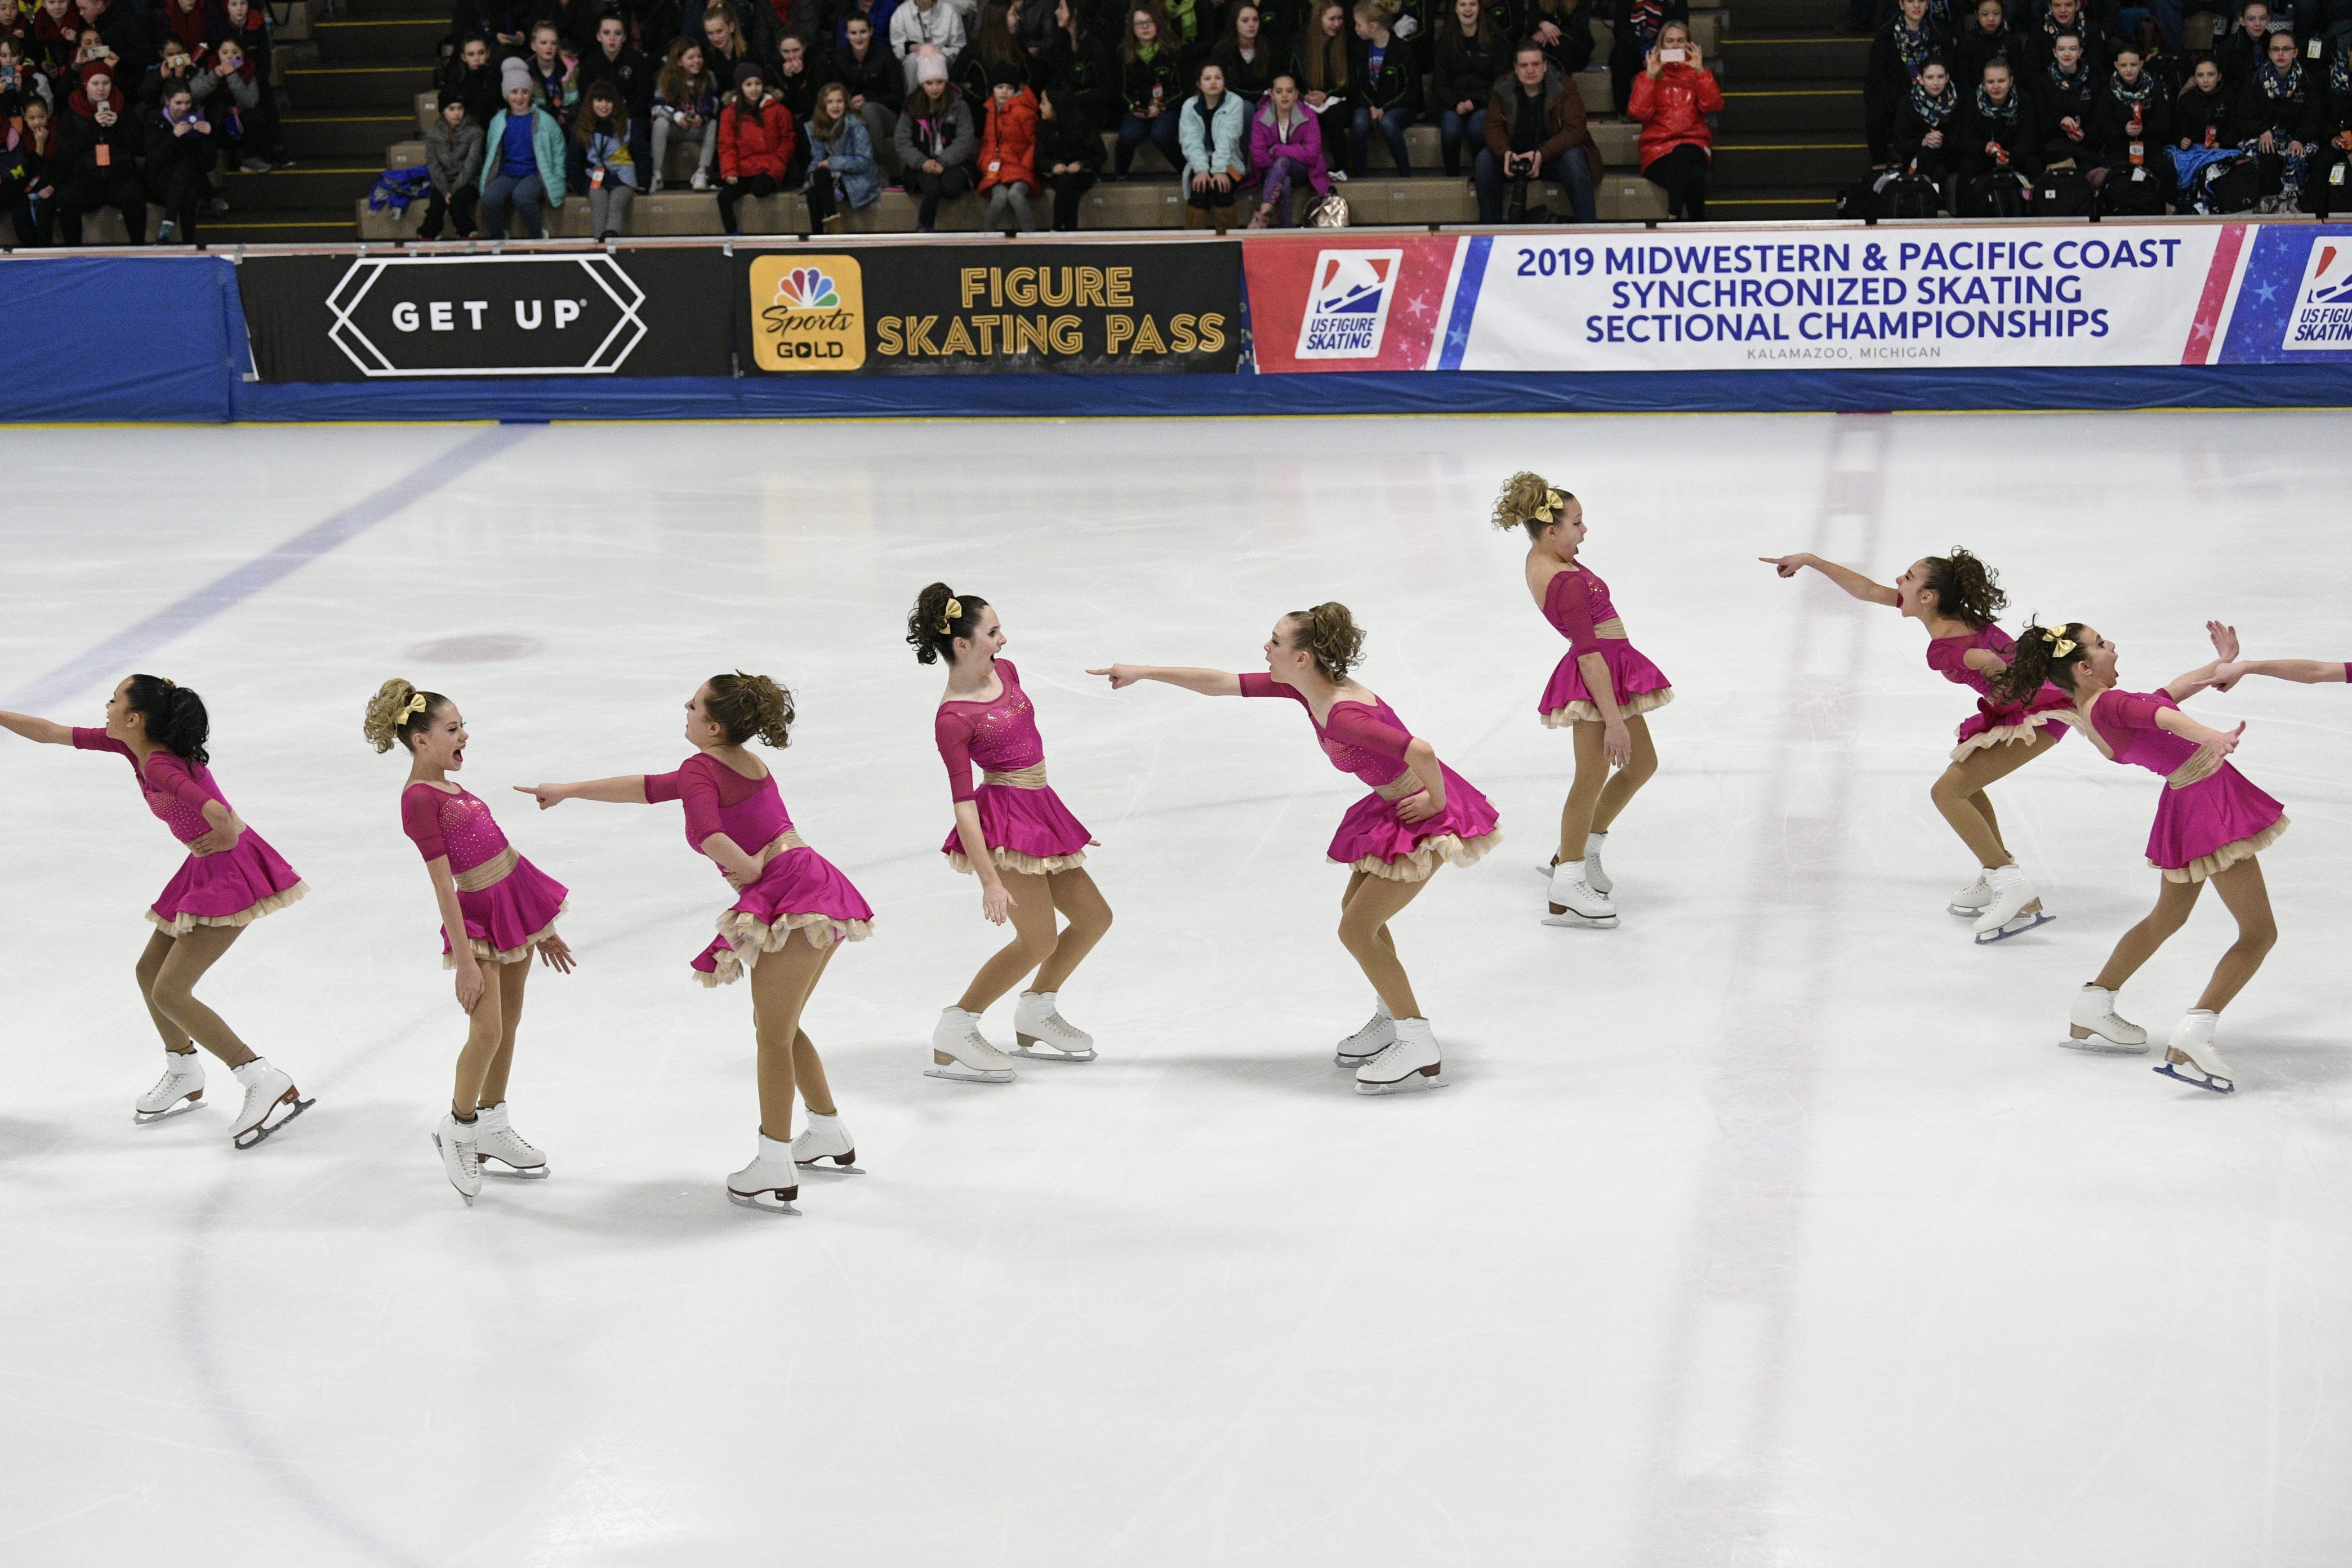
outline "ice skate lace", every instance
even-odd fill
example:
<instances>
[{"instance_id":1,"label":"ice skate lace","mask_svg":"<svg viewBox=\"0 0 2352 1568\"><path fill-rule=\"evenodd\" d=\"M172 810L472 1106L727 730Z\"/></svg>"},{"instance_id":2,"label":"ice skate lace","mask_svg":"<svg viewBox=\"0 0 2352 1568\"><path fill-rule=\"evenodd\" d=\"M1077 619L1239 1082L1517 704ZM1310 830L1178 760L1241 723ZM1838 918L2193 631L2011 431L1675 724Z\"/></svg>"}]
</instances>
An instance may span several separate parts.
<instances>
[{"instance_id":1,"label":"ice skate lace","mask_svg":"<svg viewBox=\"0 0 2352 1568\"><path fill-rule=\"evenodd\" d=\"M152 1100L158 1098L187 1078L194 1076L192 1064L170 1063L145 1098Z\"/></svg>"}]
</instances>

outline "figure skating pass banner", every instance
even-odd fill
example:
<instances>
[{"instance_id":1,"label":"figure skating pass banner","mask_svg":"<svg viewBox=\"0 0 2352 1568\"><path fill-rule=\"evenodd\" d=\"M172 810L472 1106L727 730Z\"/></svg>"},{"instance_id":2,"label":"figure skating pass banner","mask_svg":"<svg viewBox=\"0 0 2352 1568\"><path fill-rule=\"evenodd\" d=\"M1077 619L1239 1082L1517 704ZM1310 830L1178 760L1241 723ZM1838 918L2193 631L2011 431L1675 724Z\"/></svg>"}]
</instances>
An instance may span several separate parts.
<instances>
[{"instance_id":1,"label":"figure skating pass banner","mask_svg":"<svg viewBox=\"0 0 2352 1568\"><path fill-rule=\"evenodd\" d=\"M1612 234L1553 226L1519 234L1447 237L1300 235L1254 239L1244 247L1257 366L1264 372L1444 370L1533 372L2170 365L2352 358L2352 228L2295 224L2110 224L1935 226Z\"/></svg>"}]
</instances>

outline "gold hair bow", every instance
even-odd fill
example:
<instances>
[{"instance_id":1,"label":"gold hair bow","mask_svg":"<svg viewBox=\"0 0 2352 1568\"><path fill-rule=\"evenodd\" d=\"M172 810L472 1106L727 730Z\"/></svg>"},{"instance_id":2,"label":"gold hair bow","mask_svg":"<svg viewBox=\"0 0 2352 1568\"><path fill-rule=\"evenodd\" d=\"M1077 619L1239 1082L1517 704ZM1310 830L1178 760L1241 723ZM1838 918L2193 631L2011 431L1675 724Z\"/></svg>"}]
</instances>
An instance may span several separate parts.
<instances>
[{"instance_id":1,"label":"gold hair bow","mask_svg":"<svg viewBox=\"0 0 2352 1568\"><path fill-rule=\"evenodd\" d=\"M1554 521L1564 501L1561 493L1555 489L1548 489L1546 502L1534 512L1536 520L1548 524Z\"/></svg>"},{"instance_id":2,"label":"gold hair bow","mask_svg":"<svg viewBox=\"0 0 2352 1568\"><path fill-rule=\"evenodd\" d=\"M410 718L422 713L427 709L426 698L421 692L413 694L410 700L394 720L395 724L404 723Z\"/></svg>"},{"instance_id":3,"label":"gold hair bow","mask_svg":"<svg viewBox=\"0 0 2352 1568\"><path fill-rule=\"evenodd\" d=\"M936 629L939 635L950 635L952 623L963 617L963 608L959 599L951 597L948 602Z\"/></svg>"},{"instance_id":4,"label":"gold hair bow","mask_svg":"<svg viewBox=\"0 0 2352 1568\"><path fill-rule=\"evenodd\" d=\"M177 689L176 682L170 678L159 678L168 689Z\"/></svg>"},{"instance_id":5,"label":"gold hair bow","mask_svg":"<svg viewBox=\"0 0 2352 1568\"><path fill-rule=\"evenodd\" d=\"M2064 637L2054 629L2045 629L2044 636L2051 647L2051 656L2053 659L2065 658L2074 652L2077 646L2074 641Z\"/></svg>"}]
</instances>

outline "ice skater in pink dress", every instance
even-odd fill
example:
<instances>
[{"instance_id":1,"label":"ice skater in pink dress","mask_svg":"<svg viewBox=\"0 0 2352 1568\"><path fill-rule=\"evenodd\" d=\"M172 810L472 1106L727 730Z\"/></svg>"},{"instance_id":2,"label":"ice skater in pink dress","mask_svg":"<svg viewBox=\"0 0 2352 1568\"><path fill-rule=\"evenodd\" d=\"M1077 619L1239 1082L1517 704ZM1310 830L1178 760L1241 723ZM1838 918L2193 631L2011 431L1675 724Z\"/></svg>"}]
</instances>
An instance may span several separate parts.
<instances>
[{"instance_id":1,"label":"ice skater in pink dress","mask_svg":"<svg viewBox=\"0 0 2352 1568\"><path fill-rule=\"evenodd\" d=\"M736 672L711 677L687 702L686 738L698 751L670 774L621 776L589 782L517 786L548 809L569 798L625 804L682 803L688 846L715 863L739 897L717 920L718 936L691 963L705 986L724 985L749 973L757 1037L761 1123L757 1157L727 1180L730 1202L767 1212L797 1215L798 1171L830 1160L836 1171L856 1172L855 1143L832 1098L820 1056L799 1021L815 987L840 944L869 936L873 911L846 877L803 841L786 811L772 772L746 748L754 738L776 750L788 746L795 711L790 693L768 677ZM808 1107L808 1128L795 1141L790 1127L795 1091Z\"/></svg>"},{"instance_id":2,"label":"ice skater in pink dress","mask_svg":"<svg viewBox=\"0 0 2352 1568\"><path fill-rule=\"evenodd\" d=\"M1047 783L1044 747L1032 705L1012 661L998 657L1008 642L998 612L984 600L936 582L923 590L908 617L907 637L920 664L946 663L948 682L935 717L935 742L948 773L954 820L941 850L952 869L979 878L985 920L1014 927L1013 940L987 961L935 1027L929 1076L961 1081L1007 1082L1013 1077L1012 1058L982 1037L980 1026L985 1010L1034 972L1034 979L1016 998L1015 1052L1035 1059L1084 1062L1096 1057L1092 1036L1068 1024L1058 1012L1058 993L1112 924L1112 910L1083 865L1095 841Z\"/></svg>"},{"instance_id":3,"label":"ice skater in pink dress","mask_svg":"<svg viewBox=\"0 0 2352 1568\"><path fill-rule=\"evenodd\" d=\"M1113 690L1150 679L1206 695L1288 699L1302 706L1331 764L1372 787L1345 816L1327 854L1351 871L1343 897L1339 938L1376 991L1375 1015L1337 1047L1334 1065L1354 1068L1358 1092L1384 1093L1441 1085L1442 1048L1418 1003L1388 926L1443 865L1475 863L1501 841L1497 814L1480 791L1443 764L1428 741L1412 734L1392 709L1349 675L1360 661L1364 635L1345 605L1331 602L1282 616L1264 647L1267 672L1238 675L1213 669L1116 665L1088 672L1108 678Z\"/></svg>"},{"instance_id":4,"label":"ice skater in pink dress","mask_svg":"<svg viewBox=\"0 0 2352 1568\"><path fill-rule=\"evenodd\" d=\"M1673 690L1664 672L1633 646L1603 582L1579 556L1588 531L1580 500L1538 475L1523 471L1513 476L1497 500L1491 521L1502 530L1524 529L1530 542L1524 565L1527 584L1546 619L1570 645L1538 700L1538 713L1546 727L1571 729L1576 772L1562 808L1559 840L1554 857L1541 867L1550 882L1547 925L1611 929L1620 922L1601 854L1610 826L1657 770L1656 753L1643 715L1672 701Z\"/></svg>"},{"instance_id":5,"label":"ice skater in pink dress","mask_svg":"<svg viewBox=\"0 0 2352 1568\"><path fill-rule=\"evenodd\" d=\"M2070 718L2110 761L2147 769L2166 779L2147 847L2147 860L2163 874L2156 908L2121 938L2098 976L2082 990L2072 1007L2068 1044L2080 1049L2145 1051L2147 1032L2116 1014L2122 986L2187 921L2208 880L2214 885L2238 925L2238 938L2219 962L2202 994L2172 1032L2160 1072L2223 1093L2232 1090L2234 1075L2215 1047L2219 1015L2252 978L2276 941L2276 928L2257 856L2284 834L2289 823L2280 804L2248 781L2227 761L2245 729L2214 731L2180 712L2179 700L2212 685L2227 662L2219 658L2151 693L2129 693L2117 689L2118 648L2086 624L2029 626L2019 636L2010 668L1995 681L1997 694L2013 700L2031 698L2048 680L2074 700Z\"/></svg>"},{"instance_id":6,"label":"ice skater in pink dress","mask_svg":"<svg viewBox=\"0 0 2352 1568\"><path fill-rule=\"evenodd\" d=\"M194 994L196 984L253 921L304 897L307 888L288 863L234 812L208 770L208 714L198 694L164 678L137 673L120 682L106 705L104 728L71 728L29 716L0 711L0 726L31 741L114 753L129 761L150 809L187 849L188 856L146 915L156 929L136 965L137 983L167 1053L163 1077L135 1104L135 1121L144 1124L201 1106L205 1074L195 1048L200 1045L228 1065L246 1095L230 1131L235 1148L253 1148L309 1107L289 1075L252 1052L221 1017Z\"/></svg>"},{"instance_id":7,"label":"ice skater in pink dress","mask_svg":"<svg viewBox=\"0 0 2352 1568\"><path fill-rule=\"evenodd\" d=\"M364 711L363 736L380 755L400 745L412 765L399 802L403 830L423 858L441 920L445 967L456 971L456 1000L468 1019L467 1037L457 1059L450 1108L433 1135L447 1177L469 1207L478 1196L487 1163L495 1161L508 1175L536 1180L550 1174L546 1156L512 1128L506 1092L533 953L560 973L572 971L573 957L554 926L566 906L567 889L511 848L486 804L447 776L462 768L470 735L452 700L396 678L385 682ZM495 984L486 978L485 963L497 969Z\"/></svg>"},{"instance_id":8,"label":"ice skater in pink dress","mask_svg":"<svg viewBox=\"0 0 2352 1568\"><path fill-rule=\"evenodd\" d=\"M2021 702L1997 696L1993 684L2008 667L2012 641L1995 621L2007 601L1993 572L1967 550L1954 549L1948 556L1921 558L1888 586L1808 552L1762 560L1787 579L1810 565L1856 598L1892 607L1921 623L1929 637L1928 668L1979 693L1979 712L1961 725L1949 764L1930 789L1932 802L1979 863L1978 877L1948 901L1950 913L1973 918L1976 942L2002 941L2053 918L2043 909L2034 888L2003 842L1988 787L2057 744L2065 735L2072 700L2055 687L2042 686Z\"/></svg>"}]
</instances>

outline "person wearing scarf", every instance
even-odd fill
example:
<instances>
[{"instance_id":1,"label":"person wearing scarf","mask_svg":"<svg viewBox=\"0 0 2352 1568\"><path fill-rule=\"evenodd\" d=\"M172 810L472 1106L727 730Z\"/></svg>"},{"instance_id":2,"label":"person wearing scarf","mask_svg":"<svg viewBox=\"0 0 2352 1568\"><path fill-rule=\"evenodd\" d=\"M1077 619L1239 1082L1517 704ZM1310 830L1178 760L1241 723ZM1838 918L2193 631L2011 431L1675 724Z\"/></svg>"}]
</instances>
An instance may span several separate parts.
<instances>
[{"instance_id":1,"label":"person wearing scarf","mask_svg":"<svg viewBox=\"0 0 2352 1568\"><path fill-rule=\"evenodd\" d=\"M2029 183L2041 173L2040 137L2036 132L2035 117L2004 60L1987 65L1983 80L1975 89L1963 117L1958 160L1962 216L1997 216L1991 205L1991 192L2004 180Z\"/></svg>"},{"instance_id":2,"label":"person wearing scarf","mask_svg":"<svg viewBox=\"0 0 2352 1568\"><path fill-rule=\"evenodd\" d=\"M1939 45L1928 24L1929 0L1900 0L1896 15L1873 38L1864 82L1866 134L1874 169L1885 169L1890 163L1890 140L1900 108L1909 96L1925 64Z\"/></svg>"},{"instance_id":3,"label":"person wearing scarf","mask_svg":"<svg viewBox=\"0 0 2352 1568\"><path fill-rule=\"evenodd\" d=\"M2073 163L2077 168L2086 168L2092 163L2095 147L2091 140L2095 79L2084 55L2083 40L2073 33L2061 33L2053 41L2053 52L2036 84L2041 97L2035 110L2043 136L2042 150L2045 166Z\"/></svg>"},{"instance_id":4,"label":"person wearing scarf","mask_svg":"<svg viewBox=\"0 0 2352 1568\"><path fill-rule=\"evenodd\" d=\"M2275 33L2269 37L2267 59L2253 74L2252 88L2241 100L2245 117L2242 151L2258 159L2264 195L2261 211L2290 211L2300 205L2313 145L2324 140L2326 107L2305 69L2294 34Z\"/></svg>"},{"instance_id":5,"label":"person wearing scarf","mask_svg":"<svg viewBox=\"0 0 2352 1568\"><path fill-rule=\"evenodd\" d=\"M1948 205L1957 161L1961 98L1942 54L1929 56L1895 114L1890 143L1895 167L1925 178L1936 186L1944 205Z\"/></svg>"},{"instance_id":6,"label":"person wearing scarf","mask_svg":"<svg viewBox=\"0 0 2352 1568\"><path fill-rule=\"evenodd\" d=\"M2104 73L2108 50L2099 27L2085 12L2081 0L2049 0L2038 30L2028 31L2037 72L2050 64L2058 37L2066 34L2074 34L2081 43L2084 60L2095 77Z\"/></svg>"},{"instance_id":7,"label":"person wearing scarf","mask_svg":"<svg viewBox=\"0 0 2352 1568\"><path fill-rule=\"evenodd\" d=\"M2095 185L2110 180L2131 180L2134 167L2146 168L2147 179L2158 182L2159 190L2169 188L2170 160L2161 155L2170 141L2169 106L2137 48L2126 45L2116 52L2115 68L2104 88L2095 95L2093 106L2093 137L2097 166L2090 174Z\"/></svg>"},{"instance_id":8,"label":"person wearing scarf","mask_svg":"<svg viewBox=\"0 0 2352 1568\"><path fill-rule=\"evenodd\" d=\"M2321 140L2310 152L2306 203L2312 212L2324 222L2352 187L2352 39L2332 39L2327 42L2327 91L2320 125Z\"/></svg>"}]
</instances>

